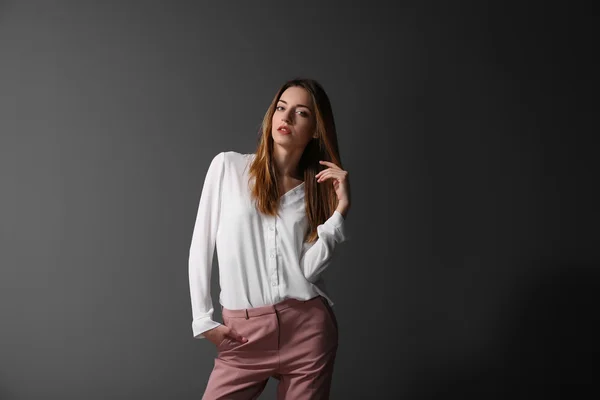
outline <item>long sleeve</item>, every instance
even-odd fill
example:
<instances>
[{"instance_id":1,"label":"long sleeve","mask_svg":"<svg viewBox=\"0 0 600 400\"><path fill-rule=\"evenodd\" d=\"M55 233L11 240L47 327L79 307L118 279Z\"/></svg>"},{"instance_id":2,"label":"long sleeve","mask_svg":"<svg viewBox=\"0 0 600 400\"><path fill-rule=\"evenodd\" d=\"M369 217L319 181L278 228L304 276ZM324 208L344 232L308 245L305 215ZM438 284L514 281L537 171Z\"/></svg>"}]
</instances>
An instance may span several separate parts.
<instances>
[{"instance_id":1,"label":"long sleeve","mask_svg":"<svg viewBox=\"0 0 600 400\"><path fill-rule=\"evenodd\" d=\"M189 252L189 281L191 298L192 318L192 329L194 338L201 339L206 337L201 333L221 325L212 319L214 309L210 290L212 266L216 242L216 236L219 220L222 185L224 170L224 151L214 157L208 169L201 194Z\"/></svg>"},{"instance_id":2,"label":"long sleeve","mask_svg":"<svg viewBox=\"0 0 600 400\"><path fill-rule=\"evenodd\" d=\"M312 283L316 282L323 271L330 265L333 258L336 245L349 240L350 238L346 230L344 217L339 211L335 210L332 216L322 224L317 227L317 231L318 237L317 241L303 246L303 254L301 255L300 264L302 271L307 280Z\"/></svg>"}]
</instances>

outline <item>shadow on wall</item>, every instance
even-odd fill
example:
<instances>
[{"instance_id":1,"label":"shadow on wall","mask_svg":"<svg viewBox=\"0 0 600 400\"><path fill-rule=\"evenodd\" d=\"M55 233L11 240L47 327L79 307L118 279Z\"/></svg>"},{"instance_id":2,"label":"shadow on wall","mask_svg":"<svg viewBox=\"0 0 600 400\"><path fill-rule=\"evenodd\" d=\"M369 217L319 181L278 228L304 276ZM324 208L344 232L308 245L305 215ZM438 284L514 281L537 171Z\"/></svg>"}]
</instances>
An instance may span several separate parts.
<instances>
[{"instance_id":1,"label":"shadow on wall","mask_svg":"<svg viewBox=\"0 0 600 400\"><path fill-rule=\"evenodd\" d=\"M411 389L409 399L530 399L534 398L555 399L569 399L600 398L600 386L597 382L600 376L600 313L596 306L598 295L600 291L600 263L570 263L558 264L535 265L527 278L517 284L516 290L508 297L508 306L501 313L491 345L487 351L476 355L469 354L453 363L419 372L419 379Z\"/></svg>"}]
</instances>

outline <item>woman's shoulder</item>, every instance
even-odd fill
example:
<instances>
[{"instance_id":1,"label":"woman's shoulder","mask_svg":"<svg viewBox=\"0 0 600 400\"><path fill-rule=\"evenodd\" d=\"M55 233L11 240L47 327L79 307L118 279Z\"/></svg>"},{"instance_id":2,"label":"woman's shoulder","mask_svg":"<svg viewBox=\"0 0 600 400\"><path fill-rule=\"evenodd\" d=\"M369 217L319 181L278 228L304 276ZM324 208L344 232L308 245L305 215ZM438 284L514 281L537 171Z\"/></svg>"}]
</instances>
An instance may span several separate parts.
<instances>
[{"instance_id":1,"label":"woman's shoulder","mask_svg":"<svg viewBox=\"0 0 600 400\"><path fill-rule=\"evenodd\" d=\"M222 151L222 152L224 156L224 159L230 162L242 162L244 163L253 158L256 155L253 153L243 153L236 151L230 150Z\"/></svg>"},{"instance_id":2,"label":"woman's shoulder","mask_svg":"<svg viewBox=\"0 0 600 400\"><path fill-rule=\"evenodd\" d=\"M253 153L242 153L237 151L231 150L225 150L221 152L224 153L225 157L230 159L233 160L237 160L241 159L244 160L254 156L256 155Z\"/></svg>"},{"instance_id":3,"label":"woman's shoulder","mask_svg":"<svg viewBox=\"0 0 600 400\"><path fill-rule=\"evenodd\" d=\"M224 162L229 165L237 169L242 170L247 167L249 163L254 157L256 153L242 153L237 151L229 150L220 152L223 154Z\"/></svg>"}]
</instances>

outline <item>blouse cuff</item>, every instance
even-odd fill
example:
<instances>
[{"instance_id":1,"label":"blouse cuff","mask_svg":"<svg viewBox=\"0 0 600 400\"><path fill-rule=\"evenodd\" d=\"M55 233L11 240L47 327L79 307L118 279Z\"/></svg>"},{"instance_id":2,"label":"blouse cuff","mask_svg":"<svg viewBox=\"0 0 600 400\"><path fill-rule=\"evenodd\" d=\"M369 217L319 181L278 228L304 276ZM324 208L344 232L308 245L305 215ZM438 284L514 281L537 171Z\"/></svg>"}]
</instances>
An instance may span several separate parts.
<instances>
[{"instance_id":1,"label":"blouse cuff","mask_svg":"<svg viewBox=\"0 0 600 400\"><path fill-rule=\"evenodd\" d=\"M343 216L339 211L335 210L333 214L326 222L334 227L336 234L335 233L336 242L341 243L349 240L350 237L347 231L345 218Z\"/></svg>"},{"instance_id":2,"label":"blouse cuff","mask_svg":"<svg viewBox=\"0 0 600 400\"><path fill-rule=\"evenodd\" d=\"M220 323L209 318L204 318L193 321L192 324L193 335L195 339L204 339L205 337L203 333L220 325Z\"/></svg>"}]
</instances>

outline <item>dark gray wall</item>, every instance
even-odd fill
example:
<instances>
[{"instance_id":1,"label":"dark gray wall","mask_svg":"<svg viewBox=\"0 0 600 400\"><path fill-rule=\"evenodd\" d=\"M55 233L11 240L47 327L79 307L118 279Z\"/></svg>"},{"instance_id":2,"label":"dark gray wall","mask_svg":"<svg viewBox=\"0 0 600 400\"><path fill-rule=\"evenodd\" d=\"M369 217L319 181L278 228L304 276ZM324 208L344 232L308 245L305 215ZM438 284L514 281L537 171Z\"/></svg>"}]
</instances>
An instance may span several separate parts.
<instances>
[{"instance_id":1,"label":"dark gray wall","mask_svg":"<svg viewBox=\"0 0 600 400\"><path fill-rule=\"evenodd\" d=\"M575 396L599 372L588 361L598 353L595 303L598 290L598 197L593 194L595 149L591 144L592 103L585 98L592 72L591 13L568 6L556 10L520 2L518 7L471 2L402 2L392 6L299 2L240 2L40 1L0 1L0 399L200 399L213 364L214 345L193 339L186 263L197 205L209 160L220 151L254 152L260 121L278 86L295 75L315 78L325 86L334 106L343 161L351 176L353 205L348 221L354 239L326 274L340 326L340 344L332 392L333 399L494 399ZM274 398L275 382L270 382L262 398Z\"/></svg>"}]
</instances>

